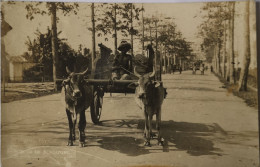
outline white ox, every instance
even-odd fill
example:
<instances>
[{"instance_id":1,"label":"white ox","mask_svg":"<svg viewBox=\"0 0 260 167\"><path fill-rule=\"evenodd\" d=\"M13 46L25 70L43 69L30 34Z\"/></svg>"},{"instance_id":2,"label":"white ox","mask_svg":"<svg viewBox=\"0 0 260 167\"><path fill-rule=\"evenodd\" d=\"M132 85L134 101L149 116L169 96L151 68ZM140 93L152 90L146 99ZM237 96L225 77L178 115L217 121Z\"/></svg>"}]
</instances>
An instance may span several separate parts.
<instances>
[{"instance_id":1,"label":"white ox","mask_svg":"<svg viewBox=\"0 0 260 167\"><path fill-rule=\"evenodd\" d=\"M166 90L163 86L162 82L156 81L153 80L155 73L155 71L142 75L138 74L134 68L134 73L139 79L138 78L138 83L134 83L135 87L135 99L139 107L143 110L145 118L145 124L144 135L146 140L145 141L144 145L147 146L151 146L150 141L151 137L153 137L152 130L152 121L153 115L156 115L156 128L158 132L158 145L163 145L163 140L161 136L160 123L161 125L161 108L163 101L166 96ZM129 85L130 86L134 84Z\"/></svg>"}]
</instances>

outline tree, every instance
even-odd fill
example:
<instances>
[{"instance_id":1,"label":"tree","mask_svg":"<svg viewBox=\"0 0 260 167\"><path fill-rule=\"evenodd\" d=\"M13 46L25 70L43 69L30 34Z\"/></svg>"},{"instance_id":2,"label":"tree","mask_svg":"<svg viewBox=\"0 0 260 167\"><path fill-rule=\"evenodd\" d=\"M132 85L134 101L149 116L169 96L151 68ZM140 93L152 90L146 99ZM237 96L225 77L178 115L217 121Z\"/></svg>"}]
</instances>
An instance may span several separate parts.
<instances>
[{"instance_id":1,"label":"tree","mask_svg":"<svg viewBox=\"0 0 260 167\"><path fill-rule=\"evenodd\" d=\"M40 64L44 67L45 71L45 75L49 77L53 75L52 64L53 64L52 47L51 30L48 28L46 33L41 33L38 29L35 34L36 38L32 40L28 37L27 41L25 42L26 46L27 44L28 52L26 52L22 55L27 61L35 63ZM70 53L75 54L75 51L66 43L66 39L63 39L57 38L57 57L58 57L60 61L59 68L61 70L60 73L61 76L66 76L65 66L68 58L69 58L70 54ZM58 32L57 36L58 36L62 33Z\"/></svg>"},{"instance_id":2,"label":"tree","mask_svg":"<svg viewBox=\"0 0 260 167\"><path fill-rule=\"evenodd\" d=\"M96 33L95 26L95 13L94 9L95 9L94 3L92 3L91 8L91 13L92 29L92 53L91 60L92 76L94 75L94 71L92 71L94 67L95 66L94 61L96 57L96 44L95 40L96 42L95 37Z\"/></svg>"},{"instance_id":3,"label":"tree","mask_svg":"<svg viewBox=\"0 0 260 167\"><path fill-rule=\"evenodd\" d=\"M247 82L249 69L250 61L250 27L249 29L250 23L249 19L250 13L249 15L250 7L250 1L246 1L248 2L245 2L244 22L244 31L243 35L245 43L245 47L243 55L243 62L240 75L238 86L238 90L241 91L246 91L247 89Z\"/></svg>"},{"instance_id":4,"label":"tree","mask_svg":"<svg viewBox=\"0 0 260 167\"><path fill-rule=\"evenodd\" d=\"M99 17L95 20L97 20L96 31L98 32L97 36L99 37L103 35L106 36L110 34L112 34L112 36L114 39L114 52L116 55L117 47L117 31L118 31L120 26L122 23L122 21L117 19L118 10L122 7L115 3L115 4L110 3L112 4L102 3L104 4L100 4L99 8L100 7L104 9L102 15L105 17ZM109 38L105 38L106 42L108 39Z\"/></svg>"},{"instance_id":5,"label":"tree","mask_svg":"<svg viewBox=\"0 0 260 167\"><path fill-rule=\"evenodd\" d=\"M27 4L25 8L26 8L27 12L26 18L31 20L34 19L34 15L37 14L43 15L47 14L51 16L51 29L52 39L51 37L52 45L53 67L53 73L54 89L57 90L57 85L56 81L57 77L60 77L58 71L59 73L59 68L58 70L56 69L59 65L59 61L57 55L57 11L61 10L64 16L65 16L71 12L72 12L77 15L78 5L77 3L52 2L32 2L28 4ZM45 4L45 11L43 8L42 4Z\"/></svg>"},{"instance_id":6,"label":"tree","mask_svg":"<svg viewBox=\"0 0 260 167\"><path fill-rule=\"evenodd\" d=\"M124 19L123 24L124 26L121 28L124 29L129 33L126 36L130 35L131 37L131 46L132 44L131 54L133 57L133 36L138 35L138 31L133 25L134 20L139 20L140 12L141 12L145 9L144 8L140 8L136 7L133 3L127 3L123 4L123 9L121 14L123 19Z\"/></svg>"},{"instance_id":7,"label":"tree","mask_svg":"<svg viewBox=\"0 0 260 167\"><path fill-rule=\"evenodd\" d=\"M110 4L104 3L99 5L99 7L103 9L102 13L99 15L103 15L103 17L101 17L97 18L96 32L97 31L98 32L97 36L99 37L103 35L106 36L111 34L114 39L114 49L116 55L117 47L117 36L118 32L120 32L122 36L126 37L129 35L137 35L138 31L131 26L131 24L135 19L139 21L139 14L143 9L138 8L134 5L130 3L118 4ZM108 40L107 36L104 40Z\"/></svg>"},{"instance_id":8,"label":"tree","mask_svg":"<svg viewBox=\"0 0 260 167\"><path fill-rule=\"evenodd\" d=\"M202 17L204 18L204 22L199 26L199 34L203 39L203 41L201 45L201 49L206 53L210 53L210 49L214 48L214 55L206 54L207 56L211 56L211 57L207 59L213 61L217 64L214 64L215 68L215 71L220 75L225 76L225 64L226 58L225 54L222 54L222 57L221 56L221 52L226 53L225 47L226 43L226 30L227 26L225 26L225 24L226 20L230 20L231 18L230 12L230 8L228 8L228 3L230 2L213 2L215 3L207 2L201 9L207 13ZM220 68L221 66L221 59L222 58L222 69Z\"/></svg>"},{"instance_id":9,"label":"tree","mask_svg":"<svg viewBox=\"0 0 260 167\"><path fill-rule=\"evenodd\" d=\"M234 28L235 12L235 2L232 2L230 6L231 19L230 20L230 33L229 35L231 48L230 53L230 81L234 84L236 83L235 72L234 54Z\"/></svg>"}]
</instances>

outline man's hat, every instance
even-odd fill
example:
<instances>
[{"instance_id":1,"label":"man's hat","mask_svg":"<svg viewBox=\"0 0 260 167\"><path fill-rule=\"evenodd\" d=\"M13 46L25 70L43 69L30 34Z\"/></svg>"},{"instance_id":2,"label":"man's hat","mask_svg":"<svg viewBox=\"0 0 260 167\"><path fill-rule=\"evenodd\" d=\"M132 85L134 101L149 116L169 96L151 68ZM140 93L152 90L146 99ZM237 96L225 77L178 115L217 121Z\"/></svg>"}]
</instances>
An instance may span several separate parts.
<instances>
[{"instance_id":1,"label":"man's hat","mask_svg":"<svg viewBox=\"0 0 260 167\"><path fill-rule=\"evenodd\" d=\"M130 43L129 43L126 41L122 41L119 46L118 49L120 51L128 51L132 48Z\"/></svg>"}]
</instances>

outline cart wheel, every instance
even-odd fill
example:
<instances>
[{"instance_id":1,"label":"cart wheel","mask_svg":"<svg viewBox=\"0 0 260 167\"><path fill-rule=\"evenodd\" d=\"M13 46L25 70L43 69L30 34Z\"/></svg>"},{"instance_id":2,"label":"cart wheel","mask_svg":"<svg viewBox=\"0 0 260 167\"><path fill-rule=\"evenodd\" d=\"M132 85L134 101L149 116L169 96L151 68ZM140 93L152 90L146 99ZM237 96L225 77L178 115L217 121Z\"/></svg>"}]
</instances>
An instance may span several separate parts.
<instances>
[{"instance_id":1,"label":"cart wheel","mask_svg":"<svg viewBox=\"0 0 260 167\"><path fill-rule=\"evenodd\" d=\"M100 96L97 90L93 90L93 100L91 104L91 108L90 109L92 122L95 124L98 124L100 119L102 109L103 97Z\"/></svg>"}]
</instances>

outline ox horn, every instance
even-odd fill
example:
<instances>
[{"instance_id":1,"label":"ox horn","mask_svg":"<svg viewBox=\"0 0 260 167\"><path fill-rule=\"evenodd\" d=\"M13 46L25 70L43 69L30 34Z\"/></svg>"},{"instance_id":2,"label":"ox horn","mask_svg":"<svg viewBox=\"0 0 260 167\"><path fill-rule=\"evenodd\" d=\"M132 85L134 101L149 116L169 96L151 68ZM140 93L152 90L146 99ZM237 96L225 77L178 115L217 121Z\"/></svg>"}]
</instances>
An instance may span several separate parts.
<instances>
[{"instance_id":1,"label":"ox horn","mask_svg":"<svg viewBox=\"0 0 260 167\"><path fill-rule=\"evenodd\" d=\"M134 75L138 77L139 78L142 76L139 74L138 73L136 70L136 66L134 69Z\"/></svg>"},{"instance_id":2,"label":"ox horn","mask_svg":"<svg viewBox=\"0 0 260 167\"><path fill-rule=\"evenodd\" d=\"M87 73L88 69L88 67L86 70L79 74L84 75Z\"/></svg>"},{"instance_id":3,"label":"ox horn","mask_svg":"<svg viewBox=\"0 0 260 167\"><path fill-rule=\"evenodd\" d=\"M66 72L70 75L72 73L66 65Z\"/></svg>"},{"instance_id":4,"label":"ox horn","mask_svg":"<svg viewBox=\"0 0 260 167\"><path fill-rule=\"evenodd\" d=\"M148 76L151 78L155 76L155 72L156 72L154 68L153 67L153 72Z\"/></svg>"}]
</instances>

